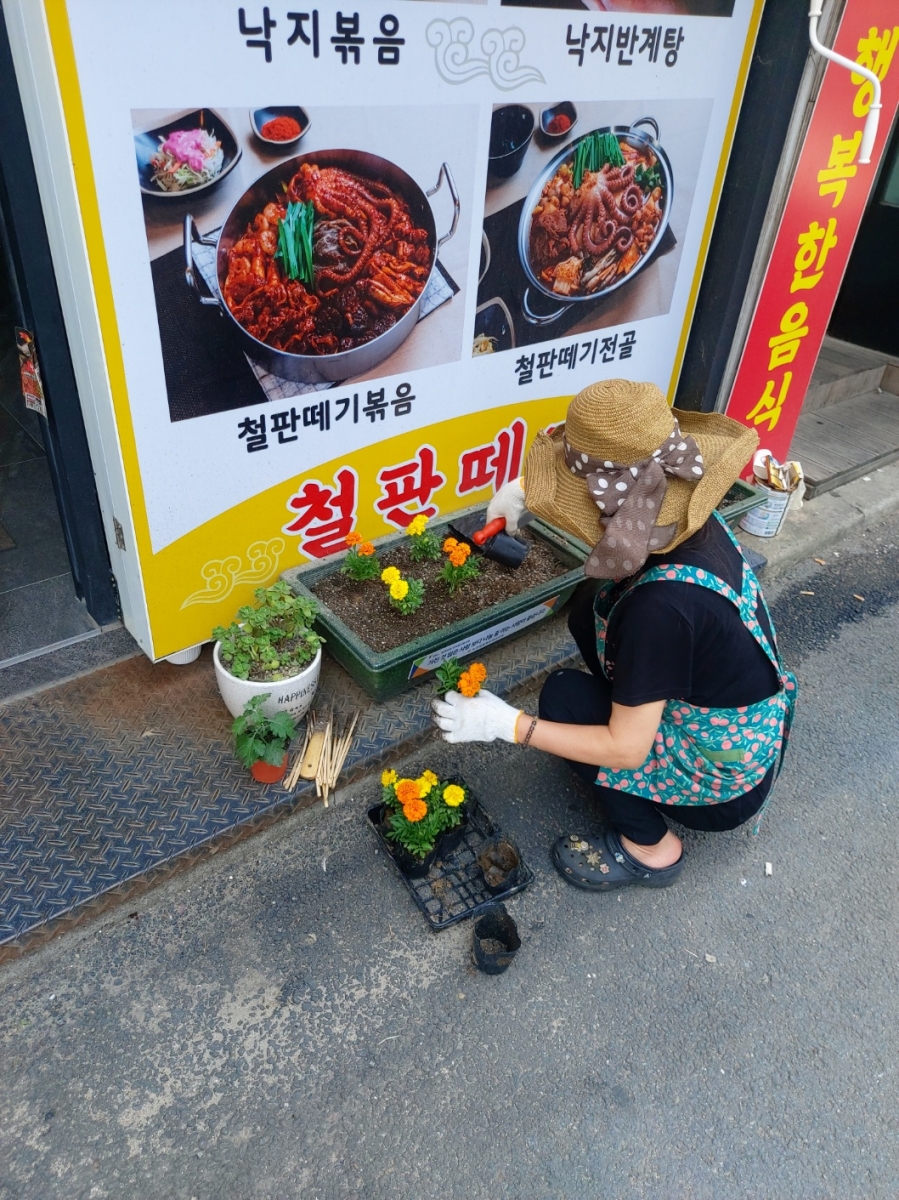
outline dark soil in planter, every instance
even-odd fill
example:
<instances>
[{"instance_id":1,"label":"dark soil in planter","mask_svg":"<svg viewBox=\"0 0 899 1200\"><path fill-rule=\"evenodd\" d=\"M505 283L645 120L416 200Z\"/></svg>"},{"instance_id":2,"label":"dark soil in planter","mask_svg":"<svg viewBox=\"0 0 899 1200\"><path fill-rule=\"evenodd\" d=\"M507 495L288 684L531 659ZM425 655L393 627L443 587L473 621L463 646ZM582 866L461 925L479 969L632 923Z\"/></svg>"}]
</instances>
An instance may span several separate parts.
<instances>
[{"instance_id":1,"label":"dark soil in planter","mask_svg":"<svg viewBox=\"0 0 899 1200\"><path fill-rule=\"evenodd\" d=\"M405 577L421 578L425 585L425 598L421 608L409 616L403 616L390 606L387 587L378 580L356 584L338 571L319 581L311 590L374 651L384 652L420 636L436 631L570 571L571 567L559 561L548 544L532 536L526 530L522 532L531 549L521 566L513 569L477 555L481 576L462 585L451 596L437 577L447 559L442 553L439 561L412 562L404 542L380 558L382 568L395 565Z\"/></svg>"}]
</instances>

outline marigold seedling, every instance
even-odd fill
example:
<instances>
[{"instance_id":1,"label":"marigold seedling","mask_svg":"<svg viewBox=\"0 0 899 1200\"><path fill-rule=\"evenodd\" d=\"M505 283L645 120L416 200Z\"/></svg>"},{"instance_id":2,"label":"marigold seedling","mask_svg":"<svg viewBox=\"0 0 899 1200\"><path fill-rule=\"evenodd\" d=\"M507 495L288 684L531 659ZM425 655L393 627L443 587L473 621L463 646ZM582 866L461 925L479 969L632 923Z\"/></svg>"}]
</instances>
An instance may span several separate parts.
<instances>
[{"instance_id":1,"label":"marigold seedling","mask_svg":"<svg viewBox=\"0 0 899 1200\"><path fill-rule=\"evenodd\" d=\"M430 560L434 561L439 560L441 552L439 540L435 534L428 529L428 519L424 514L420 514L412 520L406 531L406 535L410 538L409 551L411 559L415 562Z\"/></svg>"},{"instance_id":2,"label":"marigold seedling","mask_svg":"<svg viewBox=\"0 0 899 1200\"><path fill-rule=\"evenodd\" d=\"M387 811L385 822L387 829L386 836L418 859L424 859L434 848L441 834L459 826L465 818L464 805L467 795L466 789L450 779L441 781L433 771L425 770L418 778L398 777L396 770L388 769L381 774L382 801Z\"/></svg>"},{"instance_id":3,"label":"marigold seedling","mask_svg":"<svg viewBox=\"0 0 899 1200\"><path fill-rule=\"evenodd\" d=\"M375 548L372 542L363 540L358 533L353 532L347 535L345 540L349 550L341 566L340 571L355 582L364 582L379 578L381 568Z\"/></svg>"},{"instance_id":4,"label":"marigold seedling","mask_svg":"<svg viewBox=\"0 0 899 1200\"><path fill-rule=\"evenodd\" d=\"M424 598L424 582L419 579L407 579L403 577L398 569L394 567L387 567L381 573L381 579L388 588L389 600L390 605L403 616L407 616L420 608Z\"/></svg>"},{"instance_id":5,"label":"marigold seedling","mask_svg":"<svg viewBox=\"0 0 899 1200\"><path fill-rule=\"evenodd\" d=\"M445 584L450 594L454 593L459 586L479 576L480 572L477 562L471 558L471 548L465 541L461 542L451 537L444 540L442 547L443 551L447 556L447 561L438 575L438 579Z\"/></svg>"}]
</instances>

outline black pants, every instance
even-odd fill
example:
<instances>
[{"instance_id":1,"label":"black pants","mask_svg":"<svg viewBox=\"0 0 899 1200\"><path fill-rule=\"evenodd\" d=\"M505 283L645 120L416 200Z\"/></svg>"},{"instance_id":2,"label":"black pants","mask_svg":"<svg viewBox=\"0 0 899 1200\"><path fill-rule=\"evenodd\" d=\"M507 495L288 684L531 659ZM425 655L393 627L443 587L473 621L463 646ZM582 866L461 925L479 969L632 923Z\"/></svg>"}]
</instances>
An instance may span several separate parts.
<instances>
[{"instance_id":1,"label":"black pants","mask_svg":"<svg viewBox=\"0 0 899 1200\"><path fill-rule=\"evenodd\" d=\"M760 784L744 796L717 805L664 805L596 783L599 767L570 761L571 766L584 781L592 785L614 830L639 845L654 845L661 840L667 830L662 811L687 828L706 831L730 830L744 823L760 810L773 781L774 767ZM538 715L544 719L568 724L607 725L611 714L611 686L601 671L597 654L592 602L595 589L588 583L577 590L569 618L569 628L591 673L564 668L552 673L541 690Z\"/></svg>"}]
</instances>

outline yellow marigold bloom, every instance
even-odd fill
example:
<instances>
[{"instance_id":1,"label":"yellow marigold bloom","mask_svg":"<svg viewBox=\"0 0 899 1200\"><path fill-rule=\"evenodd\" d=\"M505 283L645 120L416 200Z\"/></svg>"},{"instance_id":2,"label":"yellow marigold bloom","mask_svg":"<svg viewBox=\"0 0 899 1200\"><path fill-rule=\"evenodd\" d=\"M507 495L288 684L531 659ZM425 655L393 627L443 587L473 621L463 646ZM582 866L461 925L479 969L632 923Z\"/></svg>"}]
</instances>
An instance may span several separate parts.
<instances>
[{"instance_id":1,"label":"yellow marigold bloom","mask_svg":"<svg viewBox=\"0 0 899 1200\"><path fill-rule=\"evenodd\" d=\"M443 552L449 553L457 548L459 545L458 541L452 537L445 539L442 545Z\"/></svg>"},{"instance_id":2,"label":"yellow marigold bloom","mask_svg":"<svg viewBox=\"0 0 899 1200\"><path fill-rule=\"evenodd\" d=\"M407 820L414 824L420 821L427 815L428 807L424 801L416 798L403 805L403 813Z\"/></svg>"},{"instance_id":3,"label":"yellow marigold bloom","mask_svg":"<svg viewBox=\"0 0 899 1200\"><path fill-rule=\"evenodd\" d=\"M438 777L432 770L425 770L422 774L421 778L427 781L432 787L438 783Z\"/></svg>"},{"instance_id":4,"label":"yellow marigold bloom","mask_svg":"<svg viewBox=\"0 0 899 1200\"><path fill-rule=\"evenodd\" d=\"M387 566L381 573L380 577L383 582L388 585L392 584L401 578L401 574L398 568L394 566Z\"/></svg>"},{"instance_id":5,"label":"yellow marigold bloom","mask_svg":"<svg viewBox=\"0 0 899 1200\"><path fill-rule=\"evenodd\" d=\"M420 790L418 782L411 779L405 778L399 780L395 786L396 795L401 804L405 805L413 801L421 798Z\"/></svg>"},{"instance_id":6,"label":"yellow marigold bloom","mask_svg":"<svg viewBox=\"0 0 899 1200\"><path fill-rule=\"evenodd\" d=\"M398 579L390 584L390 596L395 600L400 601L405 598L409 590L409 585L407 581L402 579Z\"/></svg>"},{"instance_id":7,"label":"yellow marigold bloom","mask_svg":"<svg viewBox=\"0 0 899 1200\"><path fill-rule=\"evenodd\" d=\"M486 667L481 663L476 662L469 665L468 672L472 679L482 684L486 679L488 674Z\"/></svg>"},{"instance_id":8,"label":"yellow marigold bloom","mask_svg":"<svg viewBox=\"0 0 899 1200\"><path fill-rule=\"evenodd\" d=\"M464 565L470 553L467 546L460 546L449 553L449 560L452 566L456 567L460 567Z\"/></svg>"},{"instance_id":9,"label":"yellow marigold bloom","mask_svg":"<svg viewBox=\"0 0 899 1200\"><path fill-rule=\"evenodd\" d=\"M373 555L375 552L375 548L372 542L366 541L361 544L358 549L358 554L367 557Z\"/></svg>"},{"instance_id":10,"label":"yellow marigold bloom","mask_svg":"<svg viewBox=\"0 0 899 1200\"><path fill-rule=\"evenodd\" d=\"M381 779L381 784L385 787L393 785L397 780L397 772L393 769L389 769L382 772Z\"/></svg>"},{"instance_id":11,"label":"yellow marigold bloom","mask_svg":"<svg viewBox=\"0 0 899 1200\"><path fill-rule=\"evenodd\" d=\"M423 514L418 514L411 522L407 529L407 535L414 537L419 536L424 533L429 519Z\"/></svg>"},{"instance_id":12,"label":"yellow marigold bloom","mask_svg":"<svg viewBox=\"0 0 899 1200\"><path fill-rule=\"evenodd\" d=\"M419 786L421 798L423 798L427 796L433 788L433 784L422 775L415 781Z\"/></svg>"},{"instance_id":13,"label":"yellow marigold bloom","mask_svg":"<svg viewBox=\"0 0 899 1200\"><path fill-rule=\"evenodd\" d=\"M455 784L450 784L443 790L443 798L445 803L450 807L457 807L461 805L465 799L465 794L464 789Z\"/></svg>"},{"instance_id":14,"label":"yellow marigold bloom","mask_svg":"<svg viewBox=\"0 0 899 1200\"><path fill-rule=\"evenodd\" d=\"M346 536L345 541L347 545L351 547L360 544L363 540L360 534L352 532Z\"/></svg>"},{"instance_id":15,"label":"yellow marigold bloom","mask_svg":"<svg viewBox=\"0 0 899 1200\"><path fill-rule=\"evenodd\" d=\"M470 697L476 696L480 690L480 682L473 679L469 671L465 671L461 675L458 682L458 690L463 696Z\"/></svg>"}]
</instances>

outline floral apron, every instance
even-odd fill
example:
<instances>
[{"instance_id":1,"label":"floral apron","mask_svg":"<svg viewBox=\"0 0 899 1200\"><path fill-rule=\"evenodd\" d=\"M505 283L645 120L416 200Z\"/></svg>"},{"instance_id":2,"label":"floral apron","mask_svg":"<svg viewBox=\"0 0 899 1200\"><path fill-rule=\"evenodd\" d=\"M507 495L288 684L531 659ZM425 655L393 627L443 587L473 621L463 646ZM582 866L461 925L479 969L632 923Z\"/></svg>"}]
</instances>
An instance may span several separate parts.
<instances>
[{"instance_id":1,"label":"floral apron","mask_svg":"<svg viewBox=\"0 0 899 1200\"><path fill-rule=\"evenodd\" d=\"M737 798L759 785L776 762L779 775L798 691L795 675L784 670L775 646L771 645L756 617L756 606L760 597L773 633L773 625L756 577L743 558L741 591L739 595L725 582L705 569L671 564L650 569L611 603L609 598L613 585L609 584L597 594L595 605L598 657L606 678L605 643L609 620L615 607L636 587L649 582L668 579L699 585L724 596L737 607L743 623L776 669L780 685L777 694L757 703L737 708L696 707L681 700L667 700L653 747L639 770L599 770L597 783L668 805L698 805L722 803ZM734 546L741 548L724 521L717 515ZM774 786L756 818L755 833Z\"/></svg>"}]
</instances>

